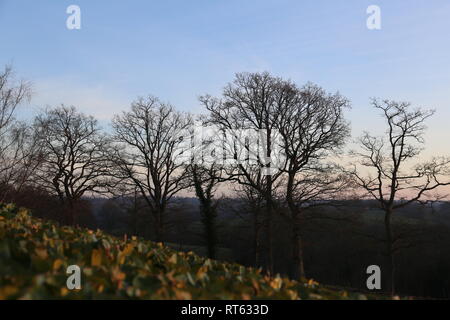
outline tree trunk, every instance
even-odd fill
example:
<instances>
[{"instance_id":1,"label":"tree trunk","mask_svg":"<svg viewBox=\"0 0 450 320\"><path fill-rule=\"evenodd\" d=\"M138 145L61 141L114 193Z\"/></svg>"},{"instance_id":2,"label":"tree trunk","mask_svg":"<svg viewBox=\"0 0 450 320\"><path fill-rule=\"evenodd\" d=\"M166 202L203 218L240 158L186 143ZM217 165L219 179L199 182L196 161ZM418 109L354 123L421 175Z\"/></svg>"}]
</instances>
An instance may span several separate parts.
<instances>
[{"instance_id":1,"label":"tree trunk","mask_svg":"<svg viewBox=\"0 0 450 320\"><path fill-rule=\"evenodd\" d=\"M134 196L133 214L133 225L134 235L137 236L138 236L138 214L137 197L137 187L135 187Z\"/></svg>"},{"instance_id":2,"label":"tree trunk","mask_svg":"<svg viewBox=\"0 0 450 320\"><path fill-rule=\"evenodd\" d=\"M388 209L385 213L385 219L384 224L385 222L386 240L386 264L387 268L386 272L387 276L387 291L393 296L395 293L395 271L393 243L393 235L391 223L392 210Z\"/></svg>"},{"instance_id":3,"label":"tree trunk","mask_svg":"<svg viewBox=\"0 0 450 320\"><path fill-rule=\"evenodd\" d=\"M293 275L294 279L301 279L305 278L305 275L303 259L303 246L300 227L297 215L292 224L293 242L293 259L294 263L293 268Z\"/></svg>"},{"instance_id":4,"label":"tree trunk","mask_svg":"<svg viewBox=\"0 0 450 320\"><path fill-rule=\"evenodd\" d=\"M164 228L163 213L164 213L161 209L157 209L157 211L154 215L155 219L155 238L156 242L163 242Z\"/></svg>"},{"instance_id":5,"label":"tree trunk","mask_svg":"<svg viewBox=\"0 0 450 320\"><path fill-rule=\"evenodd\" d=\"M210 204L205 204L202 209L203 211L203 216L202 220L204 227L204 232L205 232L204 236L206 241L207 251L208 257L212 259L216 258L217 235L216 234L215 219L216 215L214 209Z\"/></svg>"},{"instance_id":6,"label":"tree trunk","mask_svg":"<svg viewBox=\"0 0 450 320\"><path fill-rule=\"evenodd\" d=\"M305 278L304 264L303 253L303 247L301 231L301 220L300 222L301 214L300 210L296 204L293 196L294 182L295 174L290 174L288 179L287 192L286 197L292 221L292 244L294 268L293 277L296 279L300 279Z\"/></svg>"},{"instance_id":7,"label":"tree trunk","mask_svg":"<svg viewBox=\"0 0 450 320\"><path fill-rule=\"evenodd\" d=\"M73 202L71 199L65 199L67 200L63 202L63 207L65 212L66 220L67 225L73 226L75 223L75 210Z\"/></svg>"},{"instance_id":8,"label":"tree trunk","mask_svg":"<svg viewBox=\"0 0 450 320\"><path fill-rule=\"evenodd\" d=\"M266 119L266 127L265 125L266 133L266 158L267 162L265 165L267 172L265 172L266 176L266 188L265 192L267 215L267 233L268 241L267 245L268 255L268 270L272 275L274 272L273 249L273 238L272 234L273 228L273 190L273 182L271 172L271 160L272 144L272 140L270 126L268 119Z\"/></svg>"},{"instance_id":9,"label":"tree trunk","mask_svg":"<svg viewBox=\"0 0 450 320\"><path fill-rule=\"evenodd\" d=\"M272 180L271 175L266 175L266 196L265 194L266 201L266 211L267 217L266 215L267 229L267 256L268 254L267 263L267 268L271 275L274 271L273 252L273 241L272 232L273 228L272 223L273 208L272 197Z\"/></svg>"},{"instance_id":10,"label":"tree trunk","mask_svg":"<svg viewBox=\"0 0 450 320\"><path fill-rule=\"evenodd\" d=\"M260 227L258 218L259 214L259 209L254 209L253 216L253 220L254 236L253 240L254 254L254 262L256 267L260 267L260 242L259 235Z\"/></svg>"}]
</instances>

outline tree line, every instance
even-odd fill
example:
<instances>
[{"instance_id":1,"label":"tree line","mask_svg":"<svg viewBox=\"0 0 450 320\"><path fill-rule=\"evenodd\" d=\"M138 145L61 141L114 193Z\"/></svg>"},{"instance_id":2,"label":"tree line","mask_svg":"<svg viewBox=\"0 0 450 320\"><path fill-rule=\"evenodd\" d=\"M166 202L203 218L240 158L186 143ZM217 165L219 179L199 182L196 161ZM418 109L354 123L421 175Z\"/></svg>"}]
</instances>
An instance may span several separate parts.
<instances>
[{"instance_id":1,"label":"tree line","mask_svg":"<svg viewBox=\"0 0 450 320\"><path fill-rule=\"evenodd\" d=\"M347 152L346 147L350 141L350 125L344 114L351 102L339 93L330 93L311 82L299 87L296 83L266 73L238 73L217 98L206 94L198 99L206 112L200 115L183 112L153 96L137 98L127 110L113 116L110 130L103 130L96 119L71 106L48 107L37 114L31 122L16 120L17 108L31 100L32 90L30 82L16 80L11 66L6 66L0 77L0 200L9 201L14 195L34 189L59 201L65 224L75 225L82 198L98 194L110 197L138 198L154 221L154 240L164 242L165 224L172 200L183 191L192 191L198 199L208 257L215 258L218 238L216 220L221 202L220 187L245 201L254 218L254 243L256 264L274 273L273 219L280 218L288 222L292 236L291 243L295 278L305 278L303 243L305 220L320 207L339 206L347 199L374 199L384 213L384 231L381 237L385 247L389 292L395 294L395 256L402 247L401 234L393 227L392 218L397 210L414 203L430 202L439 199L433 192L449 183L449 157L435 157L423 163L420 154L424 145L425 122L435 111L422 108L413 108L410 103L373 99L371 104L383 117L387 129L381 137L366 132L358 140L355 150ZM223 155L206 162L206 156L219 151L211 147L217 140L215 135L192 147L191 156L186 157L186 132L190 132L195 123L215 127L218 135L232 134L237 138L243 129L258 133L258 140L246 139L237 146L236 139L221 140ZM220 161L227 157L237 159L242 151L248 160L255 144L260 147L259 153L252 156L252 161ZM265 261L260 261L261 239L265 242ZM351 156L351 164L344 163L346 158Z\"/></svg>"}]
</instances>

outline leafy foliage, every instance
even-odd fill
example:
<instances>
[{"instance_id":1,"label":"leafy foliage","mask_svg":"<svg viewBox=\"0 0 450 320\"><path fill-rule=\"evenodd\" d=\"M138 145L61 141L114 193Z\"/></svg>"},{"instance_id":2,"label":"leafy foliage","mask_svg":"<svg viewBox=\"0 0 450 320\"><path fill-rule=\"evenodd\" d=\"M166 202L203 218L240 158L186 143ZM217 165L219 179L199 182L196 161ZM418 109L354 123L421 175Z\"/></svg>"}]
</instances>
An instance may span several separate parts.
<instances>
[{"instance_id":1,"label":"leafy foliage","mask_svg":"<svg viewBox=\"0 0 450 320\"><path fill-rule=\"evenodd\" d=\"M57 225L53 222L33 218L28 210L17 208L13 205L0 205L0 299L366 299L368 296L337 289L326 288L311 280L303 283L280 277L269 277L260 270L231 263L225 263L200 257L191 252L177 252L161 244L143 240L134 237L121 239L107 235L103 232ZM78 290L67 290L66 281L69 276L66 272L67 266L77 264L82 270L82 288Z\"/></svg>"}]
</instances>

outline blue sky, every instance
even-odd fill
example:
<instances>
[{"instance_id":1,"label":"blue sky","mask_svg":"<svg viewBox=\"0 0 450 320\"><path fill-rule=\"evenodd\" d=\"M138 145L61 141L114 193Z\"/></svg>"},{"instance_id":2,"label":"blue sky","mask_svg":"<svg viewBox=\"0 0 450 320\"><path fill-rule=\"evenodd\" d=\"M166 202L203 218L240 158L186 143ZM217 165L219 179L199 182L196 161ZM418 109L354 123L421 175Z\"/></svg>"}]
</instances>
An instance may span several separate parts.
<instances>
[{"instance_id":1,"label":"blue sky","mask_svg":"<svg viewBox=\"0 0 450 320\"><path fill-rule=\"evenodd\" d=\"M427 138L431 153L450 150L450 132L447 128L450 117L450 0L394 0L378 1L352 0L340 1L328 0L304 1L278 0L218 1L210 0L150 1L50 0L44 1L0 0L0 65L12 62L18 75L33 81L36 94L31 104L31 111L46 105L68 104L76 106L85 112L95 115L105 123L115 113L128 108L130 102L140 95L153 94L183 110L197 112L201 110L197 101L199 95L207 93L218 95L225 84L233 79L234 73L244 71L268 71L301 84L311 80L329 91L339 91L352 101L353 108L348 114L354 136L366 129L380 132L377 112L369 107L369 97L377 97L411 101L415 105L436 108L438 114L428 123L430 128ZM373 3L381 8L382 30L368 30L366 26L366 8ZM67 30L66 25L66 7L76 3L81 9L81 30Z\"/></svg>"}]
</instances>

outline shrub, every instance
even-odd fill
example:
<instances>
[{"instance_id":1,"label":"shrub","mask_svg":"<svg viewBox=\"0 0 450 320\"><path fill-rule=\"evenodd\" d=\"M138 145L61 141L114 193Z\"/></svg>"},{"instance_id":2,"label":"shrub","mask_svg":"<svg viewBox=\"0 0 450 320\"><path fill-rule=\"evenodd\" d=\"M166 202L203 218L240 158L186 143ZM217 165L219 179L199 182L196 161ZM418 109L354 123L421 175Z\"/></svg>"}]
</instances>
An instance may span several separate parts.
<instances>
[{"instance_id":1,"label":"shrub","mask_svg":"<svg viewBox=\"0 0 450 320\"><path fill-rule=\"evenodd\" d=\"M299 282L278 276L270 277L259 269L247 268L237 264L220 262L200 257L191 252L177 252L161 244L142 240L135 237L116 238L99 231L64 226L32 217L28 210L17 208L13 205L0 204L0 299L244 299L345 299L366 298L365 295L321 286L313 281ZM76 264L82 269L81 290L67 290L66 281L69 276L66 272L67 266Z\"/></svg>"}]
</instances>

